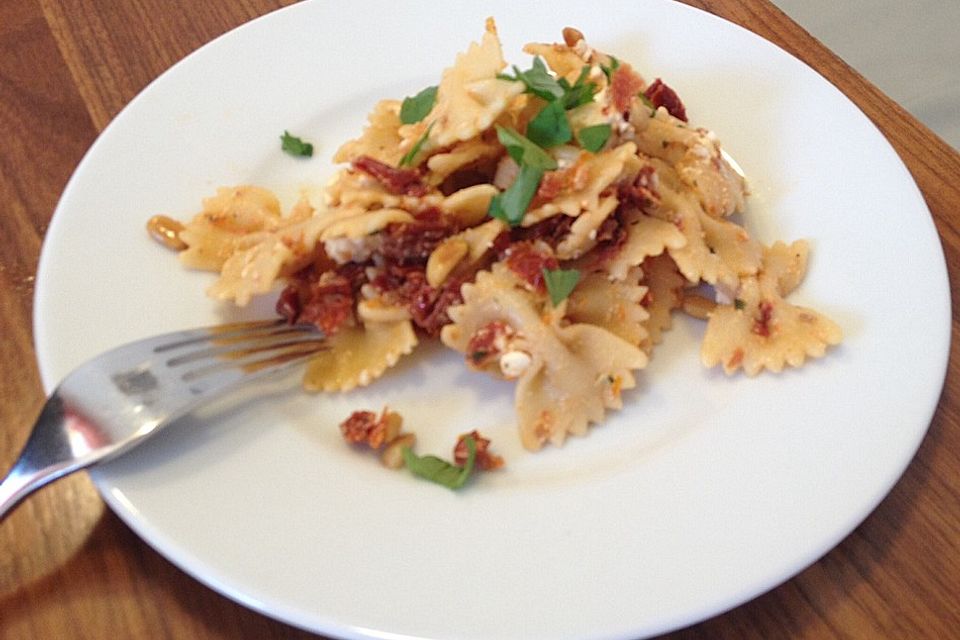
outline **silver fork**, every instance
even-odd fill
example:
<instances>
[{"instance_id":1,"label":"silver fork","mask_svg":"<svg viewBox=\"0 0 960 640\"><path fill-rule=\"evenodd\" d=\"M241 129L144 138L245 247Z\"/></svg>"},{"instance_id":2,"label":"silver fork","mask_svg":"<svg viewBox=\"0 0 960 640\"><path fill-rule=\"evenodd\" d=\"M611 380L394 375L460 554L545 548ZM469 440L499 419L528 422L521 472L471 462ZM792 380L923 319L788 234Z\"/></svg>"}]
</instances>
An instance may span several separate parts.
<instances>
[{"instance_id":1,"label":"silver fork","mask_svg":"<svg viewBox=\"0 0 960 640\"><path fill-rule=\"evenodd\" d=\"M0 484L0 520L29 493L60 477L121 454L202 403L219 396L238 385L301 362L325 348L324 335L313 325L288 325L281 320L229 324L165 334L130 343L97 356L71 372L49 396L15 465Z\"/></svg>"}]
</instances>

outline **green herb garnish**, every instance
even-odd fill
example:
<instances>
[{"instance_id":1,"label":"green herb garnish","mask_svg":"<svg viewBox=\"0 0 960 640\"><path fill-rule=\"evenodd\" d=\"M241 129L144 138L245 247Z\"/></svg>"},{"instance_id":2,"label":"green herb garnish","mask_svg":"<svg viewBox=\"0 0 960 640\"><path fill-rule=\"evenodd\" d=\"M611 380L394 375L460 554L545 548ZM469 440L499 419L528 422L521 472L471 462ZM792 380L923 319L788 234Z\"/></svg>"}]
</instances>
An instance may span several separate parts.
<instances>
[{"instance_id":1,"label":"green herb garnish","mask_svg":"<svg viewBox=\"0 0 960 640\"><path fill-rule=\"evenodd\" d=\"M282 144L281 147L283 151L295 156L302 157L312 157L313 151L313 145L304 141L298 137L291 135L286 129L281 137Z\"/></svg>"},{"instance_id":2,"label":"green herb garnish","mask_svg":"<svg viewBox=\"0 0 960 640\"><path fill-rule=\"evenodd\" d=\"M564 80L562 81L565 91L561 99L565 109L569 110L590 102L592 101L599 88L595 83L589 82L585 82L590 70L590 66L584 66L581 71L576 81L572 86Z\"/></svg>"},{"instance_id":3,"label":"green herb garnish","mask_svg":"<svg viewBox=\"0 0 960 640\"><path fill-rule=\"evenodd\" d=\"M435 104L438 88L437 86L431 86L424 89L414 96L405 98L402 103L400 114L400 119L403 124L411 124L419 122L425 118L430 112Z\"/></svg>"},{"instance_id":4,"label":"green herb garnish","mask_svg":"<svg viewBox=\"0 0 960 640\"><path fill-rule=\"evenodd\" d=\"M576 269L565 270L561 269L551 270L543 267L542 273L553 306L556 306L570 295L580 278L580 272Z\"/></svg>"},{"instance_id":5,"label":"green herb garnish","mask_svg":"<svg viewBox=\"0 0 960 640\"><path fill-rule=\"evenodd\" d=\"M573 136L563 105L558 101L552 101L531 120L527 127L526 134L528 139L541 147L548 148L562 144L571 140Z\"/></svg>"},{"instance_id":6,"label":"green herb garnish","mask_svg":"<svg viewBox=\"0 0 960 640\"><path fill-rule=\"evenodd\" d=\"M540 147L513 129L495 125L499 141L505 146L510 156L521 166L525 165L545 171L556 169L557 165L556 161Z\"/></svg>"},{"instance_id":7,"label":"green herb garnish","mask_svg":"<svg viewBox=\"0 0 960 640\"><path fill-rule=\"evenodd\" d=\"M543 175L543 169L527 164L521 164L520 170L512 185L506 190L492 198L488 209L488 215L502 220L513 226L520 224L532 200L536 193Z\"/></svg>"},{"instance_id":8,"label":"green herb garnish","mask_svg":"<svg viewBox=\"0 0 960 640\"><path fill-rule=\"evenodd\" d=\"M535 57L532 64L532 68L526 71L521 71L518 67L514 66L515 77L511 77L504 74L497 76L502 79L518 81L522 81L526 87L525 91L541 98L549 102L562 97L565 91L555 78L551 75L540 57Z\"/></svg>"},{"instance_id":9,"label":"green herb garnish","mask_svg":"<svg viewBox=\"0 0 960 640\"><path fill-rule=\"evenodd\" d=\"M603 148L609 138L611 131L611 126L608 124L600 124L583 128L578 132L577 137L581 147L586 150L595 153Z\"/></svg>"},{"instance_id":10,"label":"green herb garnish","mask_svg":"<svg viewBox=\"0 0 960 640\"><path fill-rule=\"evenodd\" d=\"M468 454L467 459L463 467L454 464L432 455L418 456L408 447L404 447L402 451L404 460L407 467L411 472L420 477L454 490L463 487L473 472L476 456L476 443L473 436L468 435L464 439Z\"/></svg>"},{"instance_id":11,"label":"green herb garnish","mask_svg":"<svg viewBox=\"0 0 960 640\"><path fill-rule=\"evenodd\" d=\"M740 310L741 310L745 309L746 305L745 301L742 300L738 298L737 297L734 301L734 305L735 309Z\"/></svg>"},{"instance_id":12,"label":"green herb garnish","mask_svg":"<svg viewBox=\"0 0 960 640\"><path fill-rule=\"evenodd\" d=\"M424 133L404 156L400 159L399 166L402 167L413 166L414 162L422 147L428 138L434 123L431 123L427 128Z\"/></svg>"}]
</instances>

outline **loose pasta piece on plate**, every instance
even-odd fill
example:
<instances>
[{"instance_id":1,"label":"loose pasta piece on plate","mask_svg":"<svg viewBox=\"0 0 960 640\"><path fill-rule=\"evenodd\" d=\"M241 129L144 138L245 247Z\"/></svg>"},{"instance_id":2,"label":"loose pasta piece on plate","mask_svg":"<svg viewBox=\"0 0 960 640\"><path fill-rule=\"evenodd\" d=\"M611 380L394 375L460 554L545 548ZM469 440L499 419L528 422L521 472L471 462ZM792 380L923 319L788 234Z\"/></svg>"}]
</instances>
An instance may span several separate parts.
<instances>
[{"instance_id":1,"label":"loose pasta piece on plate","mask_svg":"<svg viewBox=\"0 0 960 640\"><path fill-rule=\"evenodd\" d=\"M806 272L809 249L809 243L804 240L798 240L788 245L780 241L775 242L772 246L763 248L763 270L762 279L770 286L774 285L771 281L775 280L777 289L781 296L785 296L792 292L802 280Z\"/></svg>"},{"instance_id":2,"label":"loose pasta piece on plate","mask_svg":"<svg viewBox=\"0 0 960 640\"><path fill-rule=\"evenodd\" d=\"M215 196L203 200L203 209L179 233L179 237L188 247L179 253L179 258L184 265L191 268L218 271L242 242L249 246L249 235L276 230L283 222L278 199L268 190L253 186L219 187Z\"/></svg>"},{"instance_id":3,"label":"loose pasta piece on plate","mask_svg":"<svg viewBox=\"0 0 960 640\"><path fill-rule=\"evenodd\" d=\"M741 368L750 377L765 369L779 373L786 365L800 367L808 357L823 357L828 346L839 344L843 334L838 325L823 315L811 309L790 304L780 294L778 277L764 278L762 274L758 277L749 277L744 279L734 305L719 305L710 315L701 350L701 360L709 368L720 364L728 375Z\"/></svg>"},{"instance_id":4,"label":"loose pasta piece on plate","mask_svg":"<svg viewBox=\"0 0 960 640\"><path fill-rule=\"evenodd\" d=\"M309 362L303 380L304 388L313 391L347 391L359 386L365 386L383 374L386 369L395 365L402 356L411 353L418 342L410 321L402 320L397 322L374 323L359 326L345 327L329 338L329 350L323 351Z\"/></svg>"}]
</instances>

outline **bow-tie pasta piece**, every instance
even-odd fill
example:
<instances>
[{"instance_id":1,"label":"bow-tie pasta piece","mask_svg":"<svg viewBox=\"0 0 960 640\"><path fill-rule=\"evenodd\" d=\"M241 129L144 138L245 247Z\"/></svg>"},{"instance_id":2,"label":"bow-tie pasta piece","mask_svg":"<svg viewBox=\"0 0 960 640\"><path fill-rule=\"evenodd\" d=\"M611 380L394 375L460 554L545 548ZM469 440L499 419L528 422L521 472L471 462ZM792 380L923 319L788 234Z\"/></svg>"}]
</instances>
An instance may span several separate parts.
<instances>
[{"instance_id":1,"label":"bow-tie pasta piece","mask_svg":"<svg viewBox=\"0 0 960 640\"><path fill-rule=\"evenodd\" d=\"M365 155L390 165L396 166L404 155L400 147L402 140L399 134L401 101L395 100L381 100L375 107L368 117L368 124L360 138L349 141L341 146L335 154L333 160L337 163L349 163Z\"/></svg>"},{"instance_id":2,"label":"bow-tie pasta piece","mask_svg":"<svg viewBox=\"0 0 960 640\"><path fill-rule=\"evenodd\" d=\"M683 298L683 290L686 285L686 281L669 255L663 254L645 259L641 269L643 276L641 282L649 291L641 302L649 315L644 324L648 337L640 346L648 353L652 351L653 346L662 342L662 333L672 328L672 312L681 306Z\"/></svg>"},{"instance_id":3,"label":"bow-tie pasta piece","mask_svg":"<svg viewBox=\"0 0 960 640\"><path fill-rule=\"evenodd\" d=\"M497 78L506 66L494 22L488 19L485 32L479 44L472 42L467 51L458 55L453 66L445 70L437 91L436 104L423 120L415 124L403 125L399 131L404 140L404 149L409 150L423 135L427 136L421 150L423 154L474 138L492 126L496 120L510 105L514 98L524 91L524 83Z\"/></svg>"},{"instance_id":4,"label":"bow-tie pasta piece","mask_svg":"<svg viewBox=\"0 0 960 640\"><path fill-rule=\"evenodd\" d=\"M650 315L643 304L648 295L648 288L639 284L644 274L639 267L633 267L628 273L625 278L619 281L611 280L604 272L592 272L584 276L570 295L567 304L565 317L572 322L592 324L604 329L635 346L643 345L650 337L645 325Z\"/></svg>"},{"instance_id":5,"label":"bow-tie pasta piece","mask_svg":"<svg viewBox=\"0 0 960 640\"><path fill-rule=\"evenodd\" d=\"M584 211L597 210L602 194L617 182L627 180L635 176L640 168L635 145L630 142L616 148L596 154L583 153L578 155L574 165L545 174L537 195L543 204L534 204L524 217L522 226L530 226L558 214L576 217Z\"/></svg>"},{"instance_id":6,"label":"bow-tie pasta piece","mask_svg":"<svg viewBox=\"0 0 960 640\"><path fill-rule=\"evenodd\" d=\"M805 244L794 243L796 248L792 253L782 243L765 252L770 259L769 272L766 263L759 276L745 277L733 305L720 305L710 314L701 350L701 360L708 368L720 364L728 375L742 368L750 377L765 369L779 373L786 365L800 367L808 357L823 357L828 346L839 344L842 338L842 331L838 325L823 315L811 309L790 304L782 296L780 285L793 288L802 275L801 271L806 258Z\"/></svg>"},{"instance_id":7,"label":"bow-tie pasta piece","mask_svg":"<svg viewBox=\"0 0 960 640\"><path fill-rule=\"evenodd\" d=\"M515 398L522 444L534 451L547 442L562 444L568 434L584 434L589 424L601 421L606 409L619 406L621 390L636 385L631 371L646 366L647 357L641 350L605 329L584 323L561 325L561 313L545 313L548 303L544 296L524 286L506 265L497 263L490 272L479 272L476 281L463 287L463 304L448 310L453 322L442 330L441 339L445 344L465 354L468 366L518 381Z\"/></svg>"},{"instance_id":8,"label":"bow-tie pasta piece","mask_svg":"<svg viewBox=\"0 0 960 640\"><path fill-rule=\"evenodd\" d=\"M179 231L179 238L188 247L179 253L180 262L190 268L219 271L228 258L235 252L240 244L250 245L249 236L263 232L272 232L284 223L278 199L269 191L257 186L219 187L215 196L203 199L201 211Z\"/></svg>"},{"instance_id":9,"label":"bow-tie pasta piece","mask_svg":"<svg viewBox=\"0 0 960 640\"><path fill-rule=\"evenodd\" d=\"M329 338L329 349L321 352L310 361L303 378L304 388L313 391L347 391L359 386L366 386L384 373L386 369L395 365L403 355L410 354L418 343L416 335L409 320L379 323L372 322L362 326L345 327Z\"/></svg>"},{"instance_id":10,"label":"bow-tie pasta piece","mask_svg":"<svg viewBox=\"0 0 960 640\"><path fill-rule=\"evenodd\" d=\"M635 142L642 153L665 161L675 169L681 181L696 194L705 212L713 217L720 217L743 211L748 190L746 180L729 162L722 152L719 142L713 133L703 128L695 128L672 116L662 107L651 113L650 108L637 100L633 104L629 120L635 131Z\"/></svg>"}]
</instances>

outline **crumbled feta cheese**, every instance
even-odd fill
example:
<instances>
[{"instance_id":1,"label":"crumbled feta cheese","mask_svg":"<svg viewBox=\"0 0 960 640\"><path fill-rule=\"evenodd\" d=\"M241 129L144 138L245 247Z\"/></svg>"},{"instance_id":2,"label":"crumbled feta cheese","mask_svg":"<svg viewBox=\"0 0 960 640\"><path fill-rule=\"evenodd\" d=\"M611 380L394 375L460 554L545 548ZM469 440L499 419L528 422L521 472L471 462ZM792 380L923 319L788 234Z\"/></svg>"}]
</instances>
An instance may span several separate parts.
<instances>
[{"instance_id":1,"label":"crumbled feta cheese","mask_svg":"<svg viewBox=\"0 0 960 640\"><path fill-rule=\"evenodd\" d=\"M509 379L513 379L522 375L532 362L531 356L525 352L515 350L504 353L499 359L499 363L502 374Z\"/></svg>"},{"instance_id":2,"label":"crumbled feta cheese","mask_svg":"<svg viewBox=\"0 0 960 640\"><path fill-rule=\"evenodd\" d=\"M377 249L379 244L375 236L369 235L359 238L335 238L324 241L324 247L326 254L338 264L344 264L351 261L356 262L363 262L370 258L371 254Z\"/></svg>"}]
</instances>

